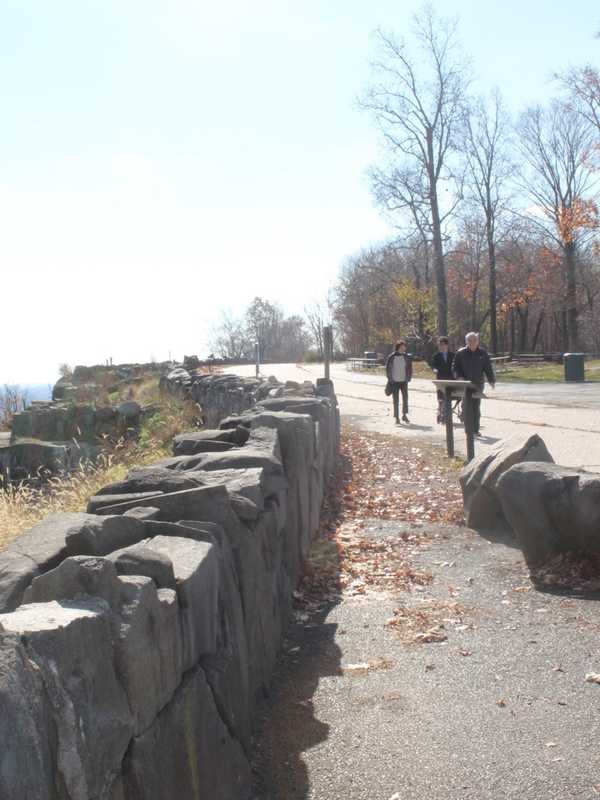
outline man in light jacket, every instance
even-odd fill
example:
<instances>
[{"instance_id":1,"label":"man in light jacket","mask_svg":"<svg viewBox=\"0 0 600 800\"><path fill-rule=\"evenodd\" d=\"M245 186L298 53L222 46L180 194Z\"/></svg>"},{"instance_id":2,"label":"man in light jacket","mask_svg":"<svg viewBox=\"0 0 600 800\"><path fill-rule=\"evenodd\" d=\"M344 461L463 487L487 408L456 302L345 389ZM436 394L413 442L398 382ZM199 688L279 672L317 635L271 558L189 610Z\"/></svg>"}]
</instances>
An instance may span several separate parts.
<instances>
[{"instance_id":1,"label":"man in light jacket","mask_svg":"<svg viewBox=\"0 0 600 800\"><path fill-rule=\"evenodd\" d=\"M400 424L399 411L399 394L402 393L402 421L409 424L408 413L408 384L412 378L412 355L406 352L406 344L403 340L396 343L394 352L389 355L386 364L386 370L388 382L391 386L393 401L394 416L396 424Z\"/></svg>"}]
</instances>

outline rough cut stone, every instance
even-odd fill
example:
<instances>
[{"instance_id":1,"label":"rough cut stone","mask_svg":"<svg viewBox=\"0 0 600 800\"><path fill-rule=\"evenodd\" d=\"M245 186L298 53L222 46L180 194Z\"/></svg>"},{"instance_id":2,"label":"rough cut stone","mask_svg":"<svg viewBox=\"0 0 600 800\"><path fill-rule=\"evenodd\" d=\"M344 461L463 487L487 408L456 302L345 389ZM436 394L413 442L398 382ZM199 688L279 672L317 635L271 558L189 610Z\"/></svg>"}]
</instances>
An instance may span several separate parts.
<instances>
[{"instance_id":1,"label":"rough cut stone","mask_svg":"<svg viewBox=\"0 0 600 800\"><path fill-rule=\"evenodd\" d=\"M168 556L172 560L177 587L177 593L181 610L183 637L183 665L186 670L197 664L201 656L214 654L216 650L218 622L218 599L220 579L218 552L213 544L180 537L158 536L148 541L148 547Z\"/></svg>"},{"instance_id":2,"label":"rough cut stone","mask_svg":"<svg viewBox=\"0 0 600 800\"><path fill-rule=\"evenodd\" d=\"M600 553L600 477L595 474L547 463L526 462L511 467L499 480L497 489L503 512L514 532L529 564L536 565L563 552Z\"/></svg>"},{"instance_id":3,"label":"rough cut stone","mask_svg":"<svg viewBox=\"0 0 600 800\"><path fill-rule=\"evenodd\" d=\"M8 799L55 800L56 796L55 788L56 756L55 747L48 733L52 724L51 710L44 689L41 673L30 659L18 636L4 632L0 629L0 797Z\"/></svg>"},{"instance_id":4,"label":"rough cut stone","mask_svg":"<svg viewBox=\"0 0 600 800\"><path fill-rule=\"evenodd\" d=\"M5 551L0 554L0 613L12 611L21 603L24 592L39 571L37 564L29 557L16 552Z\"/></svg>"},{"instance_id":5,"label":"rough cut stone","mask_svg":"<svg viewBox=\"0 0 600 800\"><path fill-rule=\"evenodd\" d=\"M489 450L466 465L460 473L460 482L467 525L472 528L493 530L507 525L497 493L498 480L509 468L518 463L532 461L553 463L553 459L540 436L520 434L498 442Z\"/></svg>"},{"instance_id":6,"label":"rough cut stone","mask_svg":"<svg viewBox=\"0 0 600 800\"><path fill-rule=\"evenodd\" d=\"M124 480L106 485L99 490L96 497L105 496L134 495L140 493L164 493L192 488L199 485L198 480L194 474L165 468L153 465L147 467L137 468L130 471Z\"/></svg>"},{"instance_id":7,"label":"rough cut stone","mask_svg":"<svg viewBox=\"0 0 600 800\"><path fill-rule=\"evenodd\" d=\"M193 433L176 435L173 441L173 451L174 455L192 455L205 452L214 452L230 450L236 447L235 443L222 439L213 439Z\"/></svg>"},{"instance_id":8,"label":"rough cut stone","mask_svg":"<svg viewBox=\"0 0 600 800\"><path fill-rule=\"evenodd\" d=\"M217 651L215 655L202 657L201 663L214 694L220 713L229 729L242 744L245 750L249 753L251 737L251 707L249 657L240 585L235 566L234 555L228 537L222 527L213 523L190 521L183 521L178 525L186 530L186 535L190 535L190 529L195 530L198 536L211 543L216 543L219 557L221 578L219 592L219 627L217 637Z\"/></svg>"},{"instance_id":9,"label":"rough cut stone","mask_svg":"<svg viewBox=\"0 0 600 800\"><path fill-rule=\"evenodd\" d=\"M151 548L142 542L116 551L107 557L115 566L118 575L133 575L146 576L152 579L158 588L165 588L176 589L176 584L172 562L168 555Z\"/></svg>"},{"instance_id":10,"label":"rough cut stone","mask_svg":"<svg viewBox=\"0 0 600 800\"><path fill-rule=\"evenodd\" d=\"M78 514L80 519L71 529L66 532L66 543L70 555L76 555L80 554L104 556L117 549L128 546L137 542L144 537L144 525L142 521L133 517L118 516L101 516L86 514ZM147 497L143 504L149 502ZM140 505L139 501L133 505ZM156 503L149 503L149 505L156 505Z\"/></svg>"},{"instance_id":11,"label":"rough cut stone","mask_svg":"<svg viewBox=\"0 0 600 800\"><path fill-rule=\"evenodd\" d=\"M18 635L23 643L28 659L36 665L45 688L52 720L44 732L55 739L56 767L55 785L64 785L64 792L49 797L93 798L105 796L118 772L133 732L132 721L125 694L114 673L111 630L104 606L98 601L79 602L72 604L51 602L23 605L13 613L0 615L0 626L8 633ZM16 793L12 786L12 793L2 796L26 798L30 795Z\"/></svg>"},{"instance_id":12,"label":"rough cut stone","mask_svg":"<svg viewBox=\"0 0 600 800\"><path fill-rule=\"evenodd\" d=\"M134 739L124 764L123 781L127 800L172 800L176 798L197 798L201 800L246 800L251 782L250 768L239 742L232 738L218 712L211 690L201 669L196 668L184 681L172 700L146 732Z\"/></svg>"},{"instance_id":13,"label":"rough cut stone","mask_svg":"<svg viewBox=\"0 0 600 800\"><path fill-rule=\"evenodd\" d=\"M121 586L114 564L106 558L85 556L68 557L57 567L35 578L24 594L23 603L43 603L49 601L71 600L84 596L102 598L110 607L118 608L120 600Z\"/></svg>"},{"instance_id":14,"label":"rough cut stone","mask_svg":"<svg viewBox=\"0 0 600 800\"><path fill-rule=\"evenodd\" d=\"M125 512L124 516L130 516L143 521L149 520L158 519L160 515L160 510L152 507L134 507Z\"/></svg>"},{"instance_id":15,"label":"rough cut stone","mask_svg":"<svg viewBox=\"0 0 600 800\"><path fill-rule=\"evenodd\" d=\"M119 495L96 495L89 498L87 506L87 513L91 514L95 514L99 508L128 500L137 499L147 499L148 497L152 497L160 492L151 491L150 492L130 493Z\"/></svg>"},{"instance_id":16,"label":"rough cut stone","mask_svg":"<svg viewBox=\"0 0 600 800\"><path fill-rule=\"evenodd\" d=\"M156 496L145 501L131 501L100 509L98 514L121 514L134 505L148 504L159 508L162 520L175 522L182 518L213 521L221 524L224 513L227 517L231 513L231 506L226 486L203 486L198 488L164 494L160 496Z\"/></svg>"},{"instance_id":17,"label":"rough cut stone","mask_svg":"<svg viewBox=\"0 0 600 800\"><path fill-rule=\"evenodd\" d=\"M158 591L150 578L137 575L121 577L121 602L118 631L115 643L115 665L117 674L126 692L133 719L134 731L136 735L148 728L173 695L183 676L183 646L181 620L175 591L168 589Z\"/></svg>"},{"instance_id":18,"label":"rough cut stone","mask_svg":"<svg viewBox=\"0 0 600 800\"><path fill-rule=\"evenodd\" d=\"M248 444L244 448L226 453L211 453L195 457L200 460L193 467L194 471L218 471L234 469L238 470L252 468L264 470L263 484L265 491L270 494L287 489L288 485L282 465L279 459L259 448L252 447Z\"/></svg>"},{"instance_id":19,"label":"rough cut stone","mask_svg":"<svg viewBox=\"0 0 600 800\"><path fill-rule=\"evenodd\" d=\"M230 491L230 500L232 508L241 520L250 521L254 521L258 519L260 511L254 502L246 497L238 493Z\"/></svg>"}]
</instances>

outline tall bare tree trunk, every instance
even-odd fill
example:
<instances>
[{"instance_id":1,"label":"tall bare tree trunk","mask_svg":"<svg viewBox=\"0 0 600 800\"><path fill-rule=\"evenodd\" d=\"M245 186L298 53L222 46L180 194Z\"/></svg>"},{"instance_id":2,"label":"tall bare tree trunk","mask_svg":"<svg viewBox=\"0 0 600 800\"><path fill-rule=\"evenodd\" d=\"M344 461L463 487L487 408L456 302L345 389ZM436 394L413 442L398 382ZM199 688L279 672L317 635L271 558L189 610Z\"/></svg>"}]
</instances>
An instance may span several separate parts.
<instances>
[{"instance_id":1,"label":"tall bare tree trunk","mask_svg":"<svg viewBox=\"0 0 600 800\"><path fill-rule=\"evenodd\" d=\"M568 242L564 248L565 271L566 281L566 319L567 341L566 345L569 350L576 351L580 349L578 315L576 292L576 246L574 242Z\"/></svg>"},{"instance_id":2,"label":"tall bare tree trunk","mask_svg":"<svg viewBox=\"0 0 600 800\"><path fill-rule=\"evenodd\" d=\"M541 329L542 323L544 319L544 309L542 309L539 314L534 333L531 350L535 352L537 344Z\"/></svg>"},{"instance_id":3,"label":"tall bare tree trunk","mask_svg":"<svg viewBox=\"0 0 600 800\"><path fill-rule=\"evenodd\" d=\"M488 248L489 278L489 295L490 317L490 350L494 355L498 352L497 312L497 297L496 274L496 253L493 228L488 217L486 221L486 232Z\"/></svg>"},{"instance_id":4,"label":"tall bare tree trunk","mask_svg":"<svg viewBox=\"0 0 600 800\"><path fill-rule=\"evenodd\" d=\"M437 191L437 181L433 167L434 161L432 133L430 129L427 134L427 144L429 159L429 186L430 190L429 199L431 211L432 233L434 256L433 260L436 280L437 314L437 327L438 335L448 335L448 305L444 254L441 230L441 223Z\"/></svg>"}]
</instances>

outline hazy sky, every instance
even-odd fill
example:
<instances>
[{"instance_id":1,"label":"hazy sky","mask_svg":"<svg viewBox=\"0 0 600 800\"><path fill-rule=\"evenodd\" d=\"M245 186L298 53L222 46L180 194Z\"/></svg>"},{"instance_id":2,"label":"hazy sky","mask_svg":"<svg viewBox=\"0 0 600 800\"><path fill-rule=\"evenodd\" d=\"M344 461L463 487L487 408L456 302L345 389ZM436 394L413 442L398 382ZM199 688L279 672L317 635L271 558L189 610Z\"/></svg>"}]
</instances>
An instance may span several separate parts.
<instances>
[{"instance_id":1,"label":"hazy sky","mask_svg":"<svg viewBox=\"0 0 600 800\"><path fill-rule=\"evenodd\" d=\"M368 83L375 27L406 31L418 2L379 0L221 0L0 0L0 225L1 303L0 383L55 380L57 364L158 359L206 352L207 332L223 306L240 312L256 294L280 303L288 313L301 312L306 302L324 295L345 256L389 233L371 202L364 170L377 156L377 140L368 118L356 110L355 97ZM484 89L499 85L512 111L549 97L551 72L571 64L600 61L600 41L592 36L600 26L600 7L591 0L558 4L540 0L439 0L435 6L442 15L460 15L462 39Z\"/></svg>"}]
</instances>

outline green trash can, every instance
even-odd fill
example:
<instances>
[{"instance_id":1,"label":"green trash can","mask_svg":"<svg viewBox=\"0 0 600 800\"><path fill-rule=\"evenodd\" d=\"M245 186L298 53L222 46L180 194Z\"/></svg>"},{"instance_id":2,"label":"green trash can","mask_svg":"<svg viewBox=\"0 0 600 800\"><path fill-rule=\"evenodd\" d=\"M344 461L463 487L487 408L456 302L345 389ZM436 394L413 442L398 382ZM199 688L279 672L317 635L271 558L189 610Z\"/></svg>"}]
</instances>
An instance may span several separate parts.
<instances>
[{"instance_id":1,"label":"green trash can","mask_svg":"<svg viewBox=\"0 0 600 800\"><path fill-rule=\"evenodd\" d=\"M584 353L565 353L563 358L564 362L565 381L585 381Z\"/></svg>"}]
</instances>

